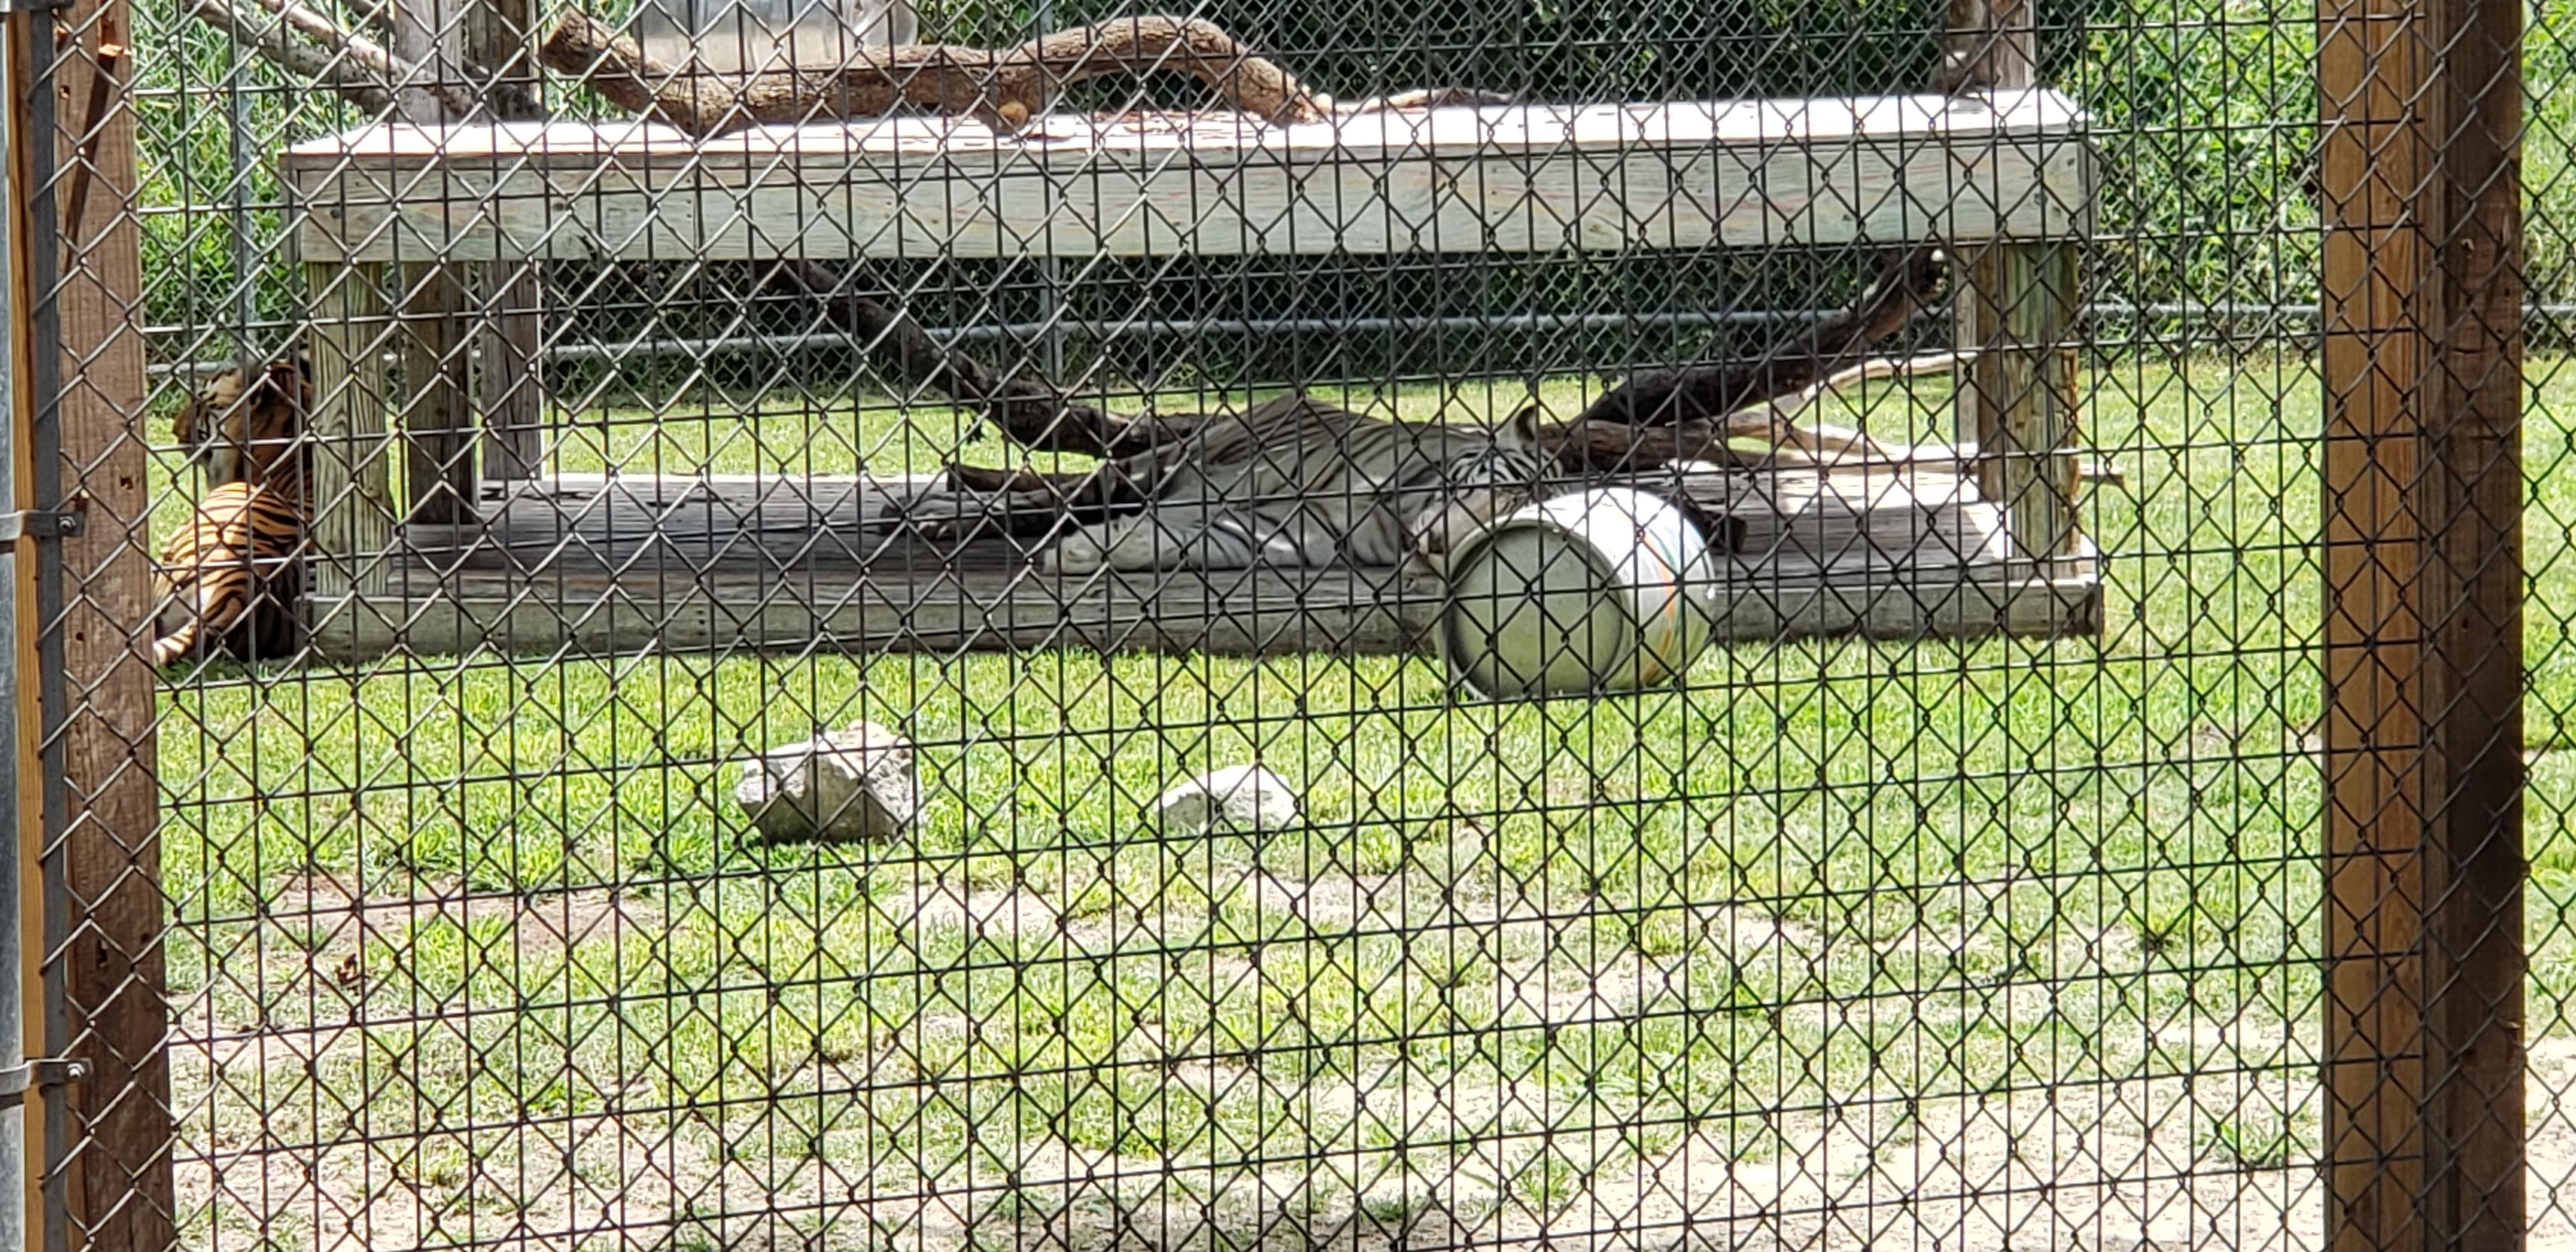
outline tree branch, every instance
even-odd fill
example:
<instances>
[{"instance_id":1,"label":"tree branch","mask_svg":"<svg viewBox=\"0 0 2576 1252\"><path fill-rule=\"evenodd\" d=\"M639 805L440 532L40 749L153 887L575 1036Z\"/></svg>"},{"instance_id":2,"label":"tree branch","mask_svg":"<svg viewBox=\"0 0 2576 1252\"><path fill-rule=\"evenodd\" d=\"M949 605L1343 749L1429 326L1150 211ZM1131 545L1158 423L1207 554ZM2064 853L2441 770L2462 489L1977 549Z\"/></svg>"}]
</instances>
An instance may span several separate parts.
<instances>
[{"instance_id":1,"label":"tree branch","mask_svg":"<svg viewBox=\"0 0 2576 1252\"><path fill-rule=\"evenodd\" d=\"M1923 459L1910 448L1900 452L1884 448L1860 432L1825 426L1803 428L1793 423L1794 416L1827 394L1867 380L1953 371L1974 353L1944 353L1908 359L1880 358L1850 366L1789 394L1767 398L1721 418L1693 420L1674 425L1639 427L1619 421L1583 420L1542 428L1541 437L1567 468L1579 471L1646 470L1679 460L1709 460L1732 464L1778 464L1781 449L1794 449L1821 464L1855 452L1879 461L1914 461ZM1771 445L1772 452L1749 458L1731 448L1733 440L1758 439Z\"/></svg>"},{"instance_id":2,"label":"tree branch","mask_svg":"<svg viewBox=\"0 0 2576 1252\"><path fill-rule=\"evenodd\" d=\"M1202 20L1141 15L1063 31L1008 49L988 50L941 45L904 46L869 54L838 70L719 75L697 67L668 67L645 55L635 41L581 12L565 13L540 47L540 62L560 74L586 76L589 86L620 107L698 135L714 135L752 125L882 116L907 103L944 114L973 116L998 129L1015 130L1045 111L1065 85L1116 72L1184 71L1215 90L1230 106L1274 122L1310 122L1326 118L1334 105L1271 61L1251 53L1213 24Z\"/></svg>"},{"instance_id":3,"label":"tree branch","mask_svg":"<svg viewBox=\"0 0 2576 1252\"><path fill-rule=\"evenodd\" d=\"M1938 292L1944 270L1938 251L1928 246L1912 248L1892 259L1856 301L1779 343L1756 359L1709 363L1638 373L1599 396L1572 424L1596 423L1633 426L1669 426L1721 420L1772 397L1795 393L1863 358L1872 344L1895 333Z\"/></svg>"},{"instance_id":4,"label":"tree branch","mask_svg":"<svg viewBox=\"0 0 2576 1252\"><path fill-rule=\"evenodd\" d=\"M960 403L976 407L1010 439L1035 451L1066 452L1112 458L1129 455L1176 439L1196 423L1196 417L1121 416L1065 397L1049 380L1001 376L967 354L938 345L909 317L857 292L855 284L811 261L790 262L786 271L806 292L823 303L829 320L863 350L876 354L903 383L933 389Z\"/></svg>"},{"instance_id":5,"label":"tree branch","mask_svg":"<svg viewBox=\"0 0 2576 1252\"><path fill-rule=\"evenodd\" d=\"M321 48L293 39L287 25L259 23L227 0L190 0L189 12L192 17L230 35L238 43L294 75L314 81L361 108L375 113L391 109L393 102L391 86L382 78L370 76L362 65L345 56L335 56Z\"/></svg>"},{"instance_id":6,"label":"tree branch","mask_svg":"<svg viewBox=\"0 0 2576 1252\"><path fill-rule=\"evenodd\" d=\"M427 75L423 68L396 55L382 45L343 28L332 19L293 0L255 0L265 9L279 17L281 21L329 50L339 52L396 87L410 86ZM473 98L451 83L422 83L423 89L435 96L441 105L461 116L474 111Z\"/></svg>"}]
</instances>

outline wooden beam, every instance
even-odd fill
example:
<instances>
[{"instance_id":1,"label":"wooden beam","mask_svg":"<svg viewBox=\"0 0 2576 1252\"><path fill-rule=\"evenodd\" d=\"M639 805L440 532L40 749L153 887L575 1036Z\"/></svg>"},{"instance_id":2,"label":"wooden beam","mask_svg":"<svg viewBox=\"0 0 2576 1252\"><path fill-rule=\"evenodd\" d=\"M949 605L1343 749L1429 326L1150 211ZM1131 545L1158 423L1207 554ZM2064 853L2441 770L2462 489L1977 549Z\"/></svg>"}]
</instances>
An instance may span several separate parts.
<instances>
[{"instance_id":1,"label":"wooden beam","mask_svg":"<svg viewBox=\"0 0 2576 1252\"><path fill-rule=\"evenodd\" d=\"M2092 230L2097 177L2083 113L2063 94L2034 90L1963 102L1930 95L1779 101L1435 109L1269 128L1223 113L1142 122L1052 114L1043 146L967 123L903 116L857 126L745 131L707 142L632 122L469 125L440 136L384 125L293 144L280 166L304 212L295 219L303 255L357 260L674 258L733 260L960 257L1233 255L1664 249L2080 239Z\"/></svg>"},{"instance_id":2,"label":"wooden beam","mask_svg":"<svg viewBox=\"0 0 2576 1252\"><path fill-rule=\"evenodd\" d=\"M453 267L431 263L403 266L404 295L399 322L402 368L400 428L405 452L407 517L412 521L447 525L472 518L477 490L468 344L472 326L468 297Z\"/></svg>"},{"instance_id":3,"label":"wooden beam","mask_svg":"<svg viewBox=\"0 0 2576 1252\"><path fill-rule=\"evenodd\" d=\"M390 449L385 427L389 404L382 365L386 327L382 266L306 262L308 355L312 376L313 409L307 418L314 447L313 482L315 510L309 580L317 595L379 587L397 524L387 474Z\"/></svg>"},{"instance_id":4,"label":"wooden beam","mask_svg":"<svg viewBox=\"0 0 2576 1252\"><path fill-rule=\"evenodd\" d=\"M2519 0L2321 0L2319 78L2323 120L2326 651L2326 1141L2330 1246L2340 1252L2521 1247L2525 1241L2523 997L2522 660L2519 420L2523 403L2519 150L2522 121Z\"/></svg>"},{"instance_id":5,"label":"wooden beam","mask_svg":"<svg viewBox=\"0 0 2576 1252\"><path fill-rule=\"evenodd\" d=\"M63 888L48 994L59 997L60 1028L48 1044L87 1063L90 1073L64 1096L65 1123L47 1135L66 1149L52 1192L67 1206L73 1246L103 1252L160 1252L176 1243L165 962L155 751L157 676L139 642L153 604L147 525L153 477L142 432L146 390L138 226L135 115L121 76L134 35L126 0L77 0L38 29L59 30L53 73L33 88L52 101L51 124L38 139L51 155L40 185L53 187L55 285L37 298L49 304L59 336L59 396L37 395L40 417L50 408L60 444L58 471L65 500L87 518L84 531L60 542L65 598L60 614L46 626L67 697L49 719L59 724L62 801L49 851ZM12 103L23 125L37 125L23 103Z\"/></svg>"}]
</instances>

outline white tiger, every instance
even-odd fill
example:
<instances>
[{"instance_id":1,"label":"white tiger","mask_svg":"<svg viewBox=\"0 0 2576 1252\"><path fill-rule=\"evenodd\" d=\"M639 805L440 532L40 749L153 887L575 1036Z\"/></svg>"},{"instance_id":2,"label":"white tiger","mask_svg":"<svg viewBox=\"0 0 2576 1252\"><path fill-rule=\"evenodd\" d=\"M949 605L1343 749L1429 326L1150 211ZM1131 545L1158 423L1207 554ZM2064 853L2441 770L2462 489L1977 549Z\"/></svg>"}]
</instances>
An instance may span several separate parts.
<instances>
[{"instance_id":1,"label":"white tiger","mask_svg":"<svg viewBox=\"0 0 2576 1252\"><path fill-rule=\"evenodd\" d=\"M1252 568L1389 567L1434 556L1465 529L1529 498L1555 464L1541 443L1536 408L1526 409L1498 429L1388 421L1355 414L1292 395L1208 421L1181 443L1142 457L1155 481L1144 484L1150 503L1137 512L1080 528L1062 539L1043 561L1055 572L1222 570Z\"/></svg>"},{"instance_id":2,"label":"white tiger","mask_svg":"<svg viewBox=\"0 0 2576 1252\"><path fill-rule=\"evenodd\" d=\"M1157 457L1170 466L1144 511L1079 529L1053 548L1046 564L1057 572L1194 570L1392 566L1442 551L1451 536L1529 495L1549 468L1532 408L1495 430L1373 419L1291 395L1214 421L1194 432L1177 457Z\"/></svg>"}]
</instances>

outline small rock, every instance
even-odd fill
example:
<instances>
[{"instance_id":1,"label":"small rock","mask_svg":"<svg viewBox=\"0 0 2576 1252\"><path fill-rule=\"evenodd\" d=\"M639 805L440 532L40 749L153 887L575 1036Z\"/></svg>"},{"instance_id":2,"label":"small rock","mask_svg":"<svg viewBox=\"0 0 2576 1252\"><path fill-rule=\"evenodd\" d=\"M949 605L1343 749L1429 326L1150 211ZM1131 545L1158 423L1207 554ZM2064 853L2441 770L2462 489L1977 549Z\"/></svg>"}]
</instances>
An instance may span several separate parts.
<instances>
[{"instance_id":1,"label":"small rock","mask_svg":"<svg viewBox=\"0 0 2576 1252\"><path fill-rule=\"evenodd\" d=\"M1212 771L1171 789L1156 800L1150 812L1157 831L1169 835L1191 835L1220 830L1242 833L1278 830L1294 825L1298 819L1298 799L1282 778L1256 765L1235 765Z\"/></svg>"},{"instance_id":2,"label":"small rock","mask_svg":"<svg viewBox=\"0 0 2576 1252\"><path fill-rule=\"evenodd\" d=\"M770 841L828 840L837 841L887 839L910 830L919 810L911 744L889 730L864 722L808 740L778 747L746 761L734 794L760 833Z\"/></svg>"}]
</instances>

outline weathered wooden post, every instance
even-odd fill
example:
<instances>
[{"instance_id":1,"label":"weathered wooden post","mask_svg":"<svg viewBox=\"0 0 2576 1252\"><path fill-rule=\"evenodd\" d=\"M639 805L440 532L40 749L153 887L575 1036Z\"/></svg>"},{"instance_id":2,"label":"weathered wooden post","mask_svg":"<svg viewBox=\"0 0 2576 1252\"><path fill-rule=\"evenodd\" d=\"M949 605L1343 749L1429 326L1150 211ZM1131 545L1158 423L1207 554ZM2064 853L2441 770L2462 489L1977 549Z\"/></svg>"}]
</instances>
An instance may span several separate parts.
<instances>
[{"instance_id":1,"label":"weathered wooden post","mask_svg":"<svg viewBox=\"0 0 2576 1252\"><path fill-rule=\"evenodd\" d=\"M1977 482L1984 496L2005 506L2018 558L2034 562L2042 576L2076 551L2075 359L2071 338L2078 298L2077 245L2069 240L1960 246L1952 259L1959 347L1974 354L1959 378L1956 421L1959 441L1976 447ZM1951 93L2027 90L2036 86L2036 0L1950 0L1950 45L1938 85ZM1998 187L1962 187L1961 195L1998 195ZM2020 194L2048 194L2035 185Z\"/></svg>"},{"instance_id":2,"label":"weathered wooden post","mask_svg":"<svg viewBox=\"0 0 2576 1252\"><path fill-rule=\"evenodd\" d=\"M2321 0L2318 72L2322 113L2325 663L2325 1136L2330 1244L2337 1252L2517 1249L2525 1242L2523 694L2520 416L2524 400L2521 264L2522 0Z\"/></svg>"},{"instance_id":3,"label":"weathered wooden post","mask_svg":"<svg viewBox=\"0 0 2576 1252\"><path fill-rule=\"evenodd\" d=\"M443 258L424 258L400 264L397 316L401 331L403 403L399 425L405 454L408 519L442 525L471 519L478 486L472 432L469 297L457 269ZM393 52L419 69L425 81L397 85L397 105L405 122L433 127L464 121L441 98L464 82L461 59L463 28L460 0L395 0Z\"/></svg>"},{"instance_id":4,"label":"weathered wooden post","mask_svg":"<svg viewBox=\"0 0 2576 1252\"><path fill-rule=\"evenodd\" d=\"M482 475L487 480L504 482L536 478L542 465L543 396L540 356L542 345L540 268L536 261L497 261L482 265L475 288L489 309L479 328L482 359L475 394L482 421ZM533 14L530 0L473 0L466 14L465 40L469 58L491 77L474 85L489 120L524 121L543 117L539 75L530 41Z\"/></svg>"}]
</instances>

